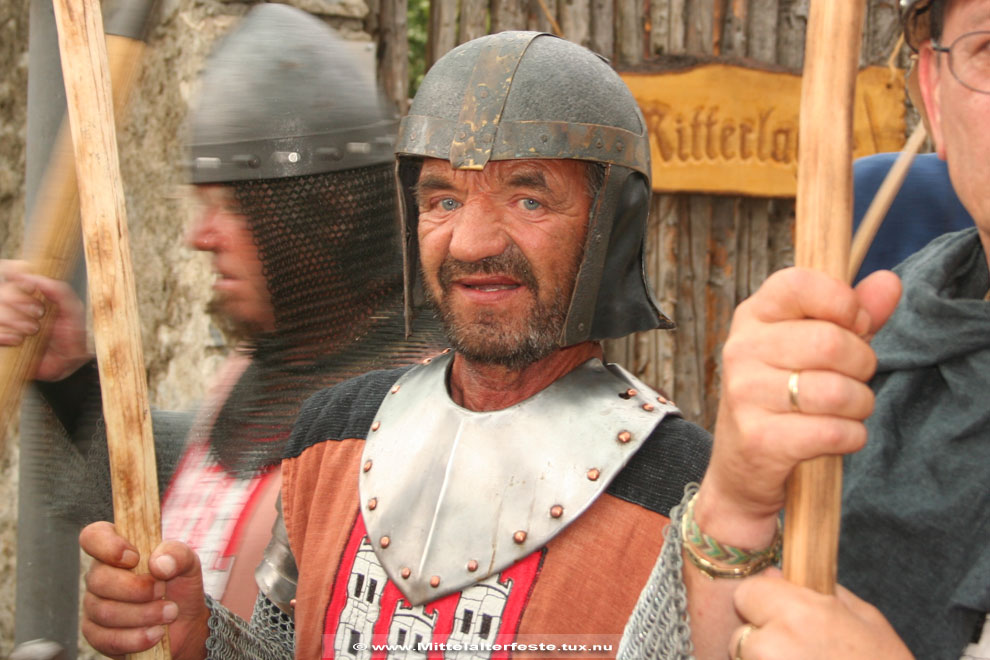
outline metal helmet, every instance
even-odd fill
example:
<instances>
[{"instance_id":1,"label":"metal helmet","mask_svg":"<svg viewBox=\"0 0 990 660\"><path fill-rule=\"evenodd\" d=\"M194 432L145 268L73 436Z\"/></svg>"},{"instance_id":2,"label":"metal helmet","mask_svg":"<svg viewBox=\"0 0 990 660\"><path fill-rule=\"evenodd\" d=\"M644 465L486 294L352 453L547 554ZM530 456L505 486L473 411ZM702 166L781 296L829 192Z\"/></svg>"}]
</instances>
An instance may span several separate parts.
<instances>
[{"instance_id":1,"label":"metal helmet","mask_svg":"<svg viewBox=\"0 0 990 660\"><path fill-rule=\"evenodd\" d=\"M191 115L189 140L191 180L194 184L277 178L321 173L392 162L395 119L386 109L371 72L362 68L352 47L325 23L305 12L284 4L264 3L257 5L217 47L206 64L197 103Z\"/></svg>"},{"instance_id":2,"label":"metal helmet","mask_svg":"<svg viewBox=\"0 0 990 660\"><path fill-rule=\"evenodd\" d=\"M901 0L901 6L905 41L911 49L917 52L922 44L931 38L940 36L946 0Z\"/></svg>"},{"instance_id":3,"label":"metal helmet","mask_svg":"<svg viewBox=\"0 0 990 660\"><path fill-rule=\"evenodd\" d=\"M650 149L646 123L629 89L604 58L582 47L549 34L516 31L485 36L460 45L438 60L424 78L408 114L400 124L397 148L402 221L405 234L406 294L408 311L418 265L417 239L418 209L412 193L424 157L449 160L454 168L481 170L489 160L538 159L575 159L602 164L605 178L592 202L585 248L559 344L564 347L585 341L620 337L633 332L674 326L660 311L646 281L643 256L645 232L650 201Z\"/></svg>"}]
</instances>

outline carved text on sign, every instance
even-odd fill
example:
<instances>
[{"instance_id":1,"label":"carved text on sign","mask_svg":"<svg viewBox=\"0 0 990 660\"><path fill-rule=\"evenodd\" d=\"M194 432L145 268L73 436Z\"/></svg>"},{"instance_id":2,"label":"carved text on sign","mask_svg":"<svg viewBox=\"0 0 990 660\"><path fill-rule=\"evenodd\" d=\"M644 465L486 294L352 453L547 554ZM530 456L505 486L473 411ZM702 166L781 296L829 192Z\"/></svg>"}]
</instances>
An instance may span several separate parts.
<instances>
[{"instance_id":1,"label":"carved text on sign","mask_svg":"<svg viewBox=\"0 0 990 660\"><path fill-rule=\"evenodd\" d=\"M650 134L654 191L717 193L780 197L796 195L800 75L718 63L665 72L621 74L641 106ZM880 67L863 68L858 77L854 119L855 157L900 149L904 142L904 73Z\"/></svg>"}]
</instances>

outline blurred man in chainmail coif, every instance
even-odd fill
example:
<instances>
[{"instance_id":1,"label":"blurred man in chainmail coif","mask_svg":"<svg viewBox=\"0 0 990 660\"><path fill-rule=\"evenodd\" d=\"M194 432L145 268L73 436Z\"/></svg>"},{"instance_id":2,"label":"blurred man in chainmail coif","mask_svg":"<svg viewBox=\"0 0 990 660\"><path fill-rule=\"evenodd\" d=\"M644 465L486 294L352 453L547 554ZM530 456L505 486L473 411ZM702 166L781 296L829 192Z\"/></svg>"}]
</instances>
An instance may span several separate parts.
<instances>
[{"instance_id":1,"label":"blurred man in chainmail coif","mask_svg":"<svg viewBox=\"0 0 990 660\"><path fill-rule=\"evenodd\" d=\"M162 488L164 537L189 542L201 556L207 592L247 617L257 592L253 575L271 531L280 481L279 461L300 404L314 391L372 369L416 361L442 348L442 335L426 314L407 341L403 313L403 281L393 169L394 121L385 110L370 74L359 66L352 51L331 28L312 16L283 4L261 4L220 44L208 63L190 125L190 172L200 210L187 238L193 248L211 253L215 272L213 311L243 336L207 401L196 416L156 413L155 423ZM36 378L65 426L76 437L89 438L100 406L93 395L97 371L86 346L81 306L62 283L14 274L17 265L7 264L8 278L0 290L0 343L12 344L36 330L34 291L38 290L58 306L59 322ZM56 487L56 498L83 520L106 518L110 510L109 475L105 443L76 446L70 462L92 477Z\"/></svg>"}]
</instances>

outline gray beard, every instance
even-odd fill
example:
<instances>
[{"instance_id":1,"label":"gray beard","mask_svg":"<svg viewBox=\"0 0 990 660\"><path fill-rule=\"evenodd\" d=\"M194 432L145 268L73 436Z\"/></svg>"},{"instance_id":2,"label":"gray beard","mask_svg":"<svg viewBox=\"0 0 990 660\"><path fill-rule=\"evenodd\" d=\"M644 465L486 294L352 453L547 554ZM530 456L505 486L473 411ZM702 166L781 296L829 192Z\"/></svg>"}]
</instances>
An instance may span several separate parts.
<instances>
[{"instance_id":1,"label":"gray beard","mask_svg":"<svg viewBox=\"0 0 990 660\"><path fill-rule=\"evenodd\" d=\"M438 275L442 294L439 300L433 291L427 291L427 297L442 325L447 338L454 350L469 361L486 365L499 366L516 371L545 358L560 348L559 341L566 318L569 296L558 288L548 302L540 301L538 284L524 255L512 245L505 253L471 263L461 262L449 257L441 264ZM496 313L482 312L469 321L458 319L449 304L449 290L454 277L475 273L508 275L520 281L532 291L535 303L522 328L513 328Z\"/></svg>"}]
</instances>

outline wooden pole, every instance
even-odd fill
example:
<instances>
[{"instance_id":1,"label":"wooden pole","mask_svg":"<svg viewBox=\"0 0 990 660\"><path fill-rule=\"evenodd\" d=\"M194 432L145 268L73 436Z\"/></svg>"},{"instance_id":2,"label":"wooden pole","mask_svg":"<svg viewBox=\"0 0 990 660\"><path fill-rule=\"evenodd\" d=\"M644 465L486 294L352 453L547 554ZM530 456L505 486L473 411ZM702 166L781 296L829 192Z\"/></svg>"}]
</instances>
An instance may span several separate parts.
<instances>
[{"instance_id":1,"label":"wooden pole","mask_svg":"<svg viewBox=\"0 0 990 660\"><path fill-rule=\"evenodd\" d=\"M67 124L63 122L41 185L20 258L26 262L28 272L64 281L70 277L80 250L79 202L71 140ZM45 313L39 332L25 340L19 347L0 347L0 450L6 432L16 415L25 383L32 377L50 333L53 314ZM115 35L106 35L113 91L114 110L119 114L125 107L136 78L137 66L141 59L145 45L142 40Z\"/></svg>"},{"instance_id":2,"label":"wooden pole","mask_svg":"<svg viewBox=\"0 0 990 660\"><path fill-rule=\"evenodd\" d=\"M878 230L897 193L901 188L911 164L927 135L923 122L919 122L900 154L887 174L865 214L853 238L846 279L851 282L855 277Z\"/></svg>"},{"instance_id":3,"label":"wooden pole","mask_svg":"<svg viewBox=\"0 0 990 660\"><path fill-rule=\"evenodd\" d=\"M160 540L160 517L154 448L138 322L136 293L131 265L111 99L106 46L102 30L100 6L98 0L55 0L54 4L71 131L73 140L94 335L103 393L103 408L109 450L115 521L119 532L139 549L140 561L136 571L146 573L149 554ZM168 658L167 635L157 646L132 658Z\"/></svg>"},{"instance_id":4,"label":"wooden pole","mask_svg":"<svg viewBox=\"0 0 990 660\"><path fill-rule=\"evenodd\" d=\"M795 265L821 270L839 279L845 279L850 246L852 205L852 144L853 102L864 15L864 0L812 0L808 20L801 102L795 252ZM832 593L836 582L842 470L841 456L826 456L800 464L791 476L787 491L783 567L786 579L824 593Z\"/></svg>"}]
</instances>

